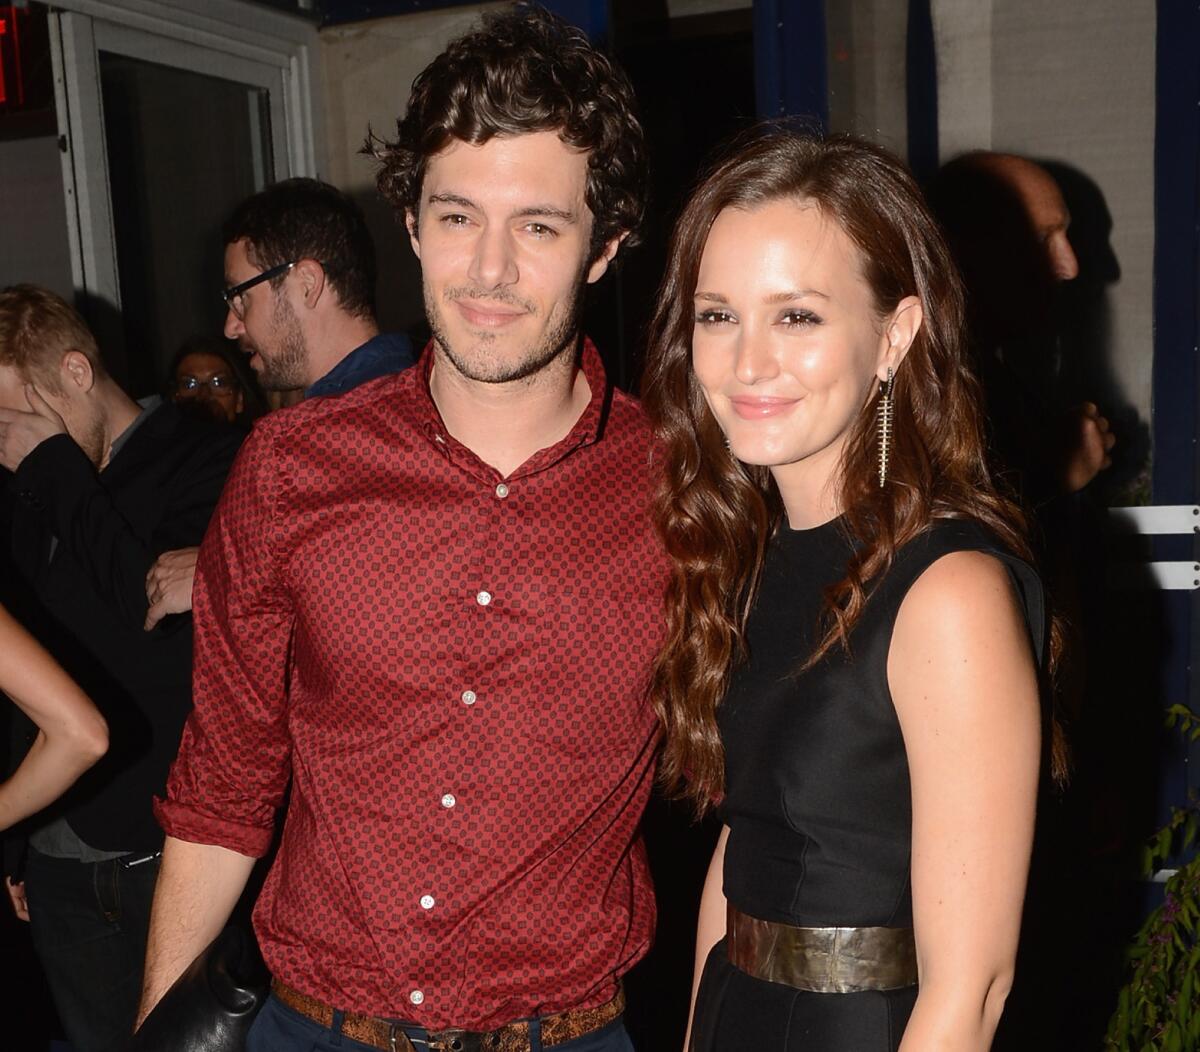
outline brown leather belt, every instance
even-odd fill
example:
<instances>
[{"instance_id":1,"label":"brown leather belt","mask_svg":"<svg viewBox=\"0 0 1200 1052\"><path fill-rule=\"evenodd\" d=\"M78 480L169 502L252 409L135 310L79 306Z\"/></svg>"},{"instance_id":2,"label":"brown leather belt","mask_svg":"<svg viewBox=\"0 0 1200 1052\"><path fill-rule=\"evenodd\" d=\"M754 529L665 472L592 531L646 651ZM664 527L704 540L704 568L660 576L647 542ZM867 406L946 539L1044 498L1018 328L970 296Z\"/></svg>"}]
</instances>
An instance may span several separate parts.
<instances>
[{"instance_id":1,"label":"brown leather belt","mask_svg":"<svg viewBox=\"0 0 1200 1052\"><path fill-rule=\"evenodd\" d=\"M802 990L823 993L842 993L899 989L916 984L918 977L914 936L912 928L878 927L800 927L753 918L727 905L726 951L731 964L752 976Z\"/></svg>"},{"instance_id":2,"label":"brown leather belt","mask_svg":"<svg viewBox=\"0 0 1200 1052\"><path fill-rule=\"evenodd\" d=\"M442 1052L531 1052L530 1024L528 1020L511 1023L489 1032L476 1032L454 1028L430 1033L420 1052ZM592 1008L569 1010L540 1018L541 1044L545 1047L557 1046L602 1028L620 1017L625 1007L623 990L609 1002ZM418 1052L401 1026L385 1019L347 1011L343 1016L340 1033L356 1041L387 1052ZM335 1013L332 1007L275 979L271 984L275 997L294 1011L326 1028L332 1027Z\"/></svg>"}]
</instances>

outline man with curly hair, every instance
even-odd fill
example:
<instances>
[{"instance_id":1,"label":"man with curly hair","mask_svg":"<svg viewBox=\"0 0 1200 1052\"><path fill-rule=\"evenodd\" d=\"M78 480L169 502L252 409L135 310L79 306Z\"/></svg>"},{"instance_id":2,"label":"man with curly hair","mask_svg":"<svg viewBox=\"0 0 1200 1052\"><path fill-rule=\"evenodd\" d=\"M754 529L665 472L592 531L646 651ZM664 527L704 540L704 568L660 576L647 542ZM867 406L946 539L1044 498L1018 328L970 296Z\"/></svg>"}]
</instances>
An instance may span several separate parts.
<instances>
[{"instance_id":1,"label":"man with curly hair","mask_svg":"<svg viewBox=\"0 0 1200 1052\"><path fill-rule=\"evenodd\" d=\"M372 139L382 193L402 212L420 265L433 339L414 369L274 414L259 424L237 464L201 553L196 588L196 705L158 815L168 835L152 924L143 1014L218 932L272 838L274 814L292 783L280 848L254 912L256 928L275 985L252 1030L248 1049L562 1049L571 1052L628 1051L619 979L648 949L654 926L653 896L637 825L651 786L657 735L646 692L661 633L666 564L647 514L653 490L651 432L636 402L609 386L597 351L580 332L580 299L634 236L645 206L644 145L628 80L577 31L539 8L518 5L455 41L417 79L394 142Z\"/></svg>"}]
</instances>

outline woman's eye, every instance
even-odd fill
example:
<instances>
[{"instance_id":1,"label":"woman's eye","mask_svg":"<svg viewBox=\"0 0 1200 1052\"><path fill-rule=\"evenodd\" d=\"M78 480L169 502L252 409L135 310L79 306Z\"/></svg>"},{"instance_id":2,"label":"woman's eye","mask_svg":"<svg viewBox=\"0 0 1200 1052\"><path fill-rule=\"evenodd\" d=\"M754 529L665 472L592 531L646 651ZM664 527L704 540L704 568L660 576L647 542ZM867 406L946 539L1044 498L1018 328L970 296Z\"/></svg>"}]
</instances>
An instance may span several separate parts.
<instances>
[{"instance_id":1,"label":"woman's eye","mask_svg":"<svg viewBox=\"0 0 1200 1052\"><path fill-rule=\"evenodd\" d=\"M780 322L786 326L807 325L816 325L821 323L821 319L810 311L804 310L793 309L784 312L780 318Z\"/></svg>"},{"instance_id":2,"label":"woman's eye","mask_svg":"<svg viewBox=\"0 0 1200 1052\"><path fill-rule=\"evenodd\" d=\"M700 325L710 326L714 326L733 322L734 318L731 312L725 310L711 309L696 312L696 323Z\"/></svg>"}]
</instances>

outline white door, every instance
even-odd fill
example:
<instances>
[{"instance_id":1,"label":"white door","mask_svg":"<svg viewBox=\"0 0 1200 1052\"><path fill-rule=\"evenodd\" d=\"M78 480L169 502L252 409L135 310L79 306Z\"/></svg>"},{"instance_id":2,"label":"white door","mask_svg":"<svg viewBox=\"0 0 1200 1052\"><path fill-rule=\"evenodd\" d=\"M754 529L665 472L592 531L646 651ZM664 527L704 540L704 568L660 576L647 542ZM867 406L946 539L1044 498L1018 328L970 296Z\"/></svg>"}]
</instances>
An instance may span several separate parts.
<instances>
[{"instance_id":1,"label":"white door","mask_svg":"<svg viewBox=\"0 0 1200 1052\"><path fill-rule=\"evenodd\" d=\"M145 5L79 3L81 9L52 14L51 29L60 131L65 138L63 171L77 295L117 377L138 397L160 389L169 361L182 342L197 336L219 336L224 309L219 296L222 280L222 224L237 202L272 181L313 171L306 70L297 60L296 40L264 43L238 25L207 24L174 6L162 8L159 18L144 18ZM291 18L285 22L293 37L316 36L313 28Z\"/></svg>"}]
</instances>

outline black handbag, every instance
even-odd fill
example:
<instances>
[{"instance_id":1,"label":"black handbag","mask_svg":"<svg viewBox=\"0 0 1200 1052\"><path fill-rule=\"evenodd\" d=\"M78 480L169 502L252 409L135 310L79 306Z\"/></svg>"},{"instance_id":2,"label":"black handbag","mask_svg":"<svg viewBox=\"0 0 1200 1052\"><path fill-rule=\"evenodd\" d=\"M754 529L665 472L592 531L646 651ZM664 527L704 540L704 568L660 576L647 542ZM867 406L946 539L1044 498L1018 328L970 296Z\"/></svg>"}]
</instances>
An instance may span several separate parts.
<instances>
[{"instance_id":1,"label":"black handbag","mask_svg":"<svg viewBox=\"0 0 1200 1052\"><path fill-rule=\"evenodd\" d=\"M247 1036L254 1018L269 995L269 977L253 938L242 927L230 926L224 929L175 982L145 1020L127 1047L127 1052L243 1052Z\"/></svg>"}]
</instances>

